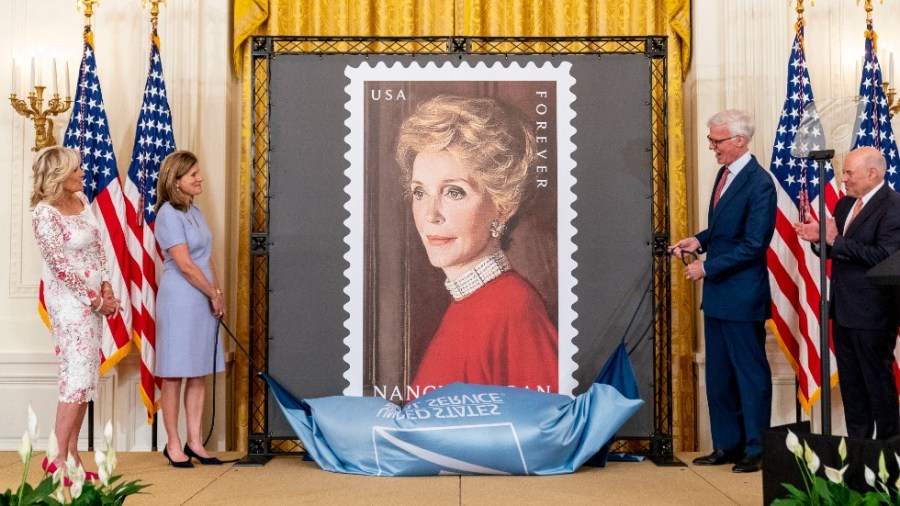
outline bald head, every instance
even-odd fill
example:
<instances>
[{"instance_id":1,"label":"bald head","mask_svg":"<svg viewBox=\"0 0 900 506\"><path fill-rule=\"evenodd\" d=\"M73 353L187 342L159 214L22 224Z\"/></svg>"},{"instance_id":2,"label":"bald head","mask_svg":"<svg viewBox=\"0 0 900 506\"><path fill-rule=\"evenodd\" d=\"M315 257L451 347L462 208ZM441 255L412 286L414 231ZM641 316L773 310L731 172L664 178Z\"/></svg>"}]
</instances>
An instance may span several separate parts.
<instances>
[{"instance_id":1,"label":"bald head","mask_svg":"<svg viewBox=\"0 0 900 506\"><path fill-rule=\"evenodd\" d=\"M873 147L867 146L858 148L850 152L845 160L842 180L847 195L854 198L860 198L869 192L883 181L886 173L886 160L880 151Z\"/></svg>"}]
</instances>

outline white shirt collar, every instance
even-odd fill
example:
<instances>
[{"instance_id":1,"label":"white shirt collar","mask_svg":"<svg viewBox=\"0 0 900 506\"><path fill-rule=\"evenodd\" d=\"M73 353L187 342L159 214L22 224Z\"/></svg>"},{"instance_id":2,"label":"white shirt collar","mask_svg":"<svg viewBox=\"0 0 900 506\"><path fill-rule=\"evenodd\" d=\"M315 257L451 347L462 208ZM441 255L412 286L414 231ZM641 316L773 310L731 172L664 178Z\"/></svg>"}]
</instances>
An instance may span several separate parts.
<instances>
[{"instance_id":1,"label":"white shirt collar","mask_svg":"<svg viewBox=\"0 0 900 506\"><path fill-rule=\"evenodd\" d=\"M882 182L875 187L863 196L862 197L863 206L865 206L875 193L886 183L883 179Z\"/></svg>"},{"instance_id":2,"label":"white shirt collar","mask_svg":"<svg viewBox=\"0 0 900 506\"><path fill-rule=\"evenodd\" d=\"M743 155L727 166L732 175L736 175L748 164L752 157L751 153L748 151L743 154Z\"/></svg>"}]
</instances>

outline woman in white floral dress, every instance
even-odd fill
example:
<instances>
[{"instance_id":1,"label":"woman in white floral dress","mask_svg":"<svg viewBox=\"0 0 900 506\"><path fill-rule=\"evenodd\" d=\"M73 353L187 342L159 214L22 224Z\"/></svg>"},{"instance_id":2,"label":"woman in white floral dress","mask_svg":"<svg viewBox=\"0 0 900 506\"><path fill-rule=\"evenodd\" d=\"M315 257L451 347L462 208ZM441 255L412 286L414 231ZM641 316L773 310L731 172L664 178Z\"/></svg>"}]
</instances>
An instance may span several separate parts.
<instances>
[{"instance_id":1,"label":"woman in white floral dress","mask_svg":"<svg viewBox=\"0 0 900 506\"><path fill-rule=\"evenodd\" d=\"M99 229L83 191L84 174L77 151L57 146L42 149L36 156L33 164L32 221L34 235L43 259L44 300L52 328L51 332L58 361L59 397L54 431L60 448L59 455L54 462L43 462L44 469L51 472L64 465L67 455L71 454L77 464L81 463L77 449L78 434L85 415L87 403L94 398L99 376L100 353L103 319L119 310L119 301L115 298L108 280L105 255L101 243ZM89 479L97 477L95 473L87 473Z\"/></svg>"}]
</instances>

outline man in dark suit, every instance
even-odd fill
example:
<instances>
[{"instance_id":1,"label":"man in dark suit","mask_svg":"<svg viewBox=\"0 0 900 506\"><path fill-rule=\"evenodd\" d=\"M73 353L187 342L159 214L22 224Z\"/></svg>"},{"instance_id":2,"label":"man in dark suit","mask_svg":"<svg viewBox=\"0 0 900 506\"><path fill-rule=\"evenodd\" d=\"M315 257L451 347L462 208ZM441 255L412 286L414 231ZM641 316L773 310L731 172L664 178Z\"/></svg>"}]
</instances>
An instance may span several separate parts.
<instances>
[{"instance_id":1,"label":"man in dark suit","mask_svg":"<svg viewBox=\"0 0 900 506\"><path fill-rule=\"evenodd\" d=\"M771 315L771 300L767 264L767 248L774 232L776 209L776 191L772 178L749 152L748 145L754 132L752 118L744 111L726 110L709 119L709 148L715 152L716 160L720 167L709 204L707 229L670 247L670 252L683 258L686 253L706 253L705 261L697 260L684 267L685 276L693 281L703 279L702 309L704 313L706 353L706 386L714 451L693 461L696 465L718 465L734 462L733 472L754 472L760 470L763 432L770 424L772 391L770 370L765 350L765 322Z\"/></svg>"},{"instance_id":2,"label":"man in dark suit","mask_svg":"<svg viewBox=\"0 0 900 506\"><path fill-rule=\"evenodd\" d=\"M900 433L898 397L892 370L899 315L893 308L890 289L872 283L865 275L868 270L900 249L900 196L885 183L886 162L880 151L872 147L863 147L852 151L845 160L842 178L846 194L836 205L833 218L827 218L825 230L826 256L832 260L830 314L832 321L833 342L837 363L847 429L849 437L887 439ZM794 223L798 237L813 242L813 250L819 253L819 223Z\"/></svg>"}]
</instances>

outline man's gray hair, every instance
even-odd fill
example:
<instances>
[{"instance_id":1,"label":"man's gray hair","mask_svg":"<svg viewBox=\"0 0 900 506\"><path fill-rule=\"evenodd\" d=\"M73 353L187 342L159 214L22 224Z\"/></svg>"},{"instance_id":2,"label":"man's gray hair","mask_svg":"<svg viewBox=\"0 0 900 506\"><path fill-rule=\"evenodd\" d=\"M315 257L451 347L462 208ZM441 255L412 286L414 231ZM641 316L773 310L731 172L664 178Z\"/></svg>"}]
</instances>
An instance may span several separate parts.
<instances>
[{"instance_id":1,"label":"man's gray hair","mask_svg":"<svg viewBox=\"0 0 900 506\"><path fill-rule=\"evenodd\" d=\"M729 125L729 131L731 136L744 136L748 141L752 138L755 131L755 126L753 118L748 112L734 109L730 109L718 113L711 117L707 123L708 128L724 124Z\"/></svg>"}]
</instances>

